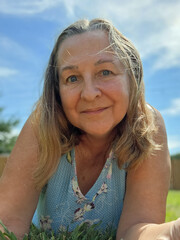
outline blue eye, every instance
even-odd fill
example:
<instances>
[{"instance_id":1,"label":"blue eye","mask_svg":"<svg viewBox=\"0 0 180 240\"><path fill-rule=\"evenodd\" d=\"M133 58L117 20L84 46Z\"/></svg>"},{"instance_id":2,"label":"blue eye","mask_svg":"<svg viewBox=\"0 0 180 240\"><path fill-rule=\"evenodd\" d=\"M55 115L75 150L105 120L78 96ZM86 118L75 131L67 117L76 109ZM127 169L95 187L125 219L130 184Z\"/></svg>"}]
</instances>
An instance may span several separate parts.
<instances>
[{"instance_id":1,"label":"blue eye","mask_svg":"<svg viewBox=\"0 0 180 240\"><path fill-rule=\"evenodd\" d=\"M109 76L112 72L108 70L103 70L102 73L103 76Z\"/></svg>"},{"instance_id":2,"label":"blue eye","mask_svg":"<svg viewBox=\"0 0 180 240\"><path fill-rule=\"evenodd\" d=\"M71 76L67 78L67 82L72 83L76 82L77 81L77 77L74 75Z\"/></svg>"}]
</instances>

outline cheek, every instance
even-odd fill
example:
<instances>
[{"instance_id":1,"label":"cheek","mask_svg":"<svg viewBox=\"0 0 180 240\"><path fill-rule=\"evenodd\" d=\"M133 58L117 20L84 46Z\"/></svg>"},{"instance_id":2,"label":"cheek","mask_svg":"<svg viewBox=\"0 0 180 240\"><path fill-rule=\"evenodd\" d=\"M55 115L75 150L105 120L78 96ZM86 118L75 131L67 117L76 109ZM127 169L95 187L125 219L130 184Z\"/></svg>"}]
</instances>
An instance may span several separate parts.
<instances>
[{"instance_id":1,"label":"cheek","mask_svg":"<svg viewBox=\"0 0 180 240\"><path fill-rule=\"evenodd\" d=\"M63 90L65 89L60 89L59 93L60 95L62 106L65 113L67 108L68 108L69 102L69 98L67 93L65 93L67 92Z\"/></svg>"},{"instance_id":2,"label":"cheek","mask_svg":"<svg viewBox=\"0 0 180 240\"><path fill-rule=\"evenodd\" d=\"M62 105L65 113L66 112L69 110L71 110L75 108L77 101L77 94L75 93L76 92L69 89L65 88L67 87L62 87L60 90L60 94Z\"/></svg>"},{"instance_id":3,"label":"cheek","mask_svg":"<svg viewBox=\"0 0 180 240\"><path fill-rule=\"evenodd\" d=\"M116 106L117 108L115 109L119 111L123 114L128 111L129 105L129 96L130 98L129 90L128 86L125 84L120 84L119 86L115 85L117 86L113 89L112 95L114 99L115 104L116 102Z\"/></svg>"},{"instance_id":4,"label":"cheek","mask_svg":"<svg viewBox=\"0 0 180 240\"><path fill-rule=\"evenodd\" d=\"M123 100L123 99L129 102L129 97L130 93L129 86L128 82L121 81L115 82L113 82L107 86L106 87L106 91L110 93L111 93L111 95L120 100L120 99Z\"/></svg>"},{"instance_id":5,"label":"cheek","mask_svg":"<svg viewBox=\"0 0 180 240\"><path fill-rule=\"evenodd\" d=\"M126 98L127 102L129 102L130 93L130 89L129 80L130 79L126 78L125 79L121 84L120 89L122 90L120 90L123 96Z\"/></svg>"},{"instance_id":6,"label":"cheek","mask_svg":"<svg viewBox=\"0 0 180 240\"><path fill-rule=\"evenodd\" d=\"M63 94L61 94L61 101L63 110L67 119L71 122L70 120L72 113L72 105L69 100L69 97L67 95Z\"/></svg>"}]
</instances>

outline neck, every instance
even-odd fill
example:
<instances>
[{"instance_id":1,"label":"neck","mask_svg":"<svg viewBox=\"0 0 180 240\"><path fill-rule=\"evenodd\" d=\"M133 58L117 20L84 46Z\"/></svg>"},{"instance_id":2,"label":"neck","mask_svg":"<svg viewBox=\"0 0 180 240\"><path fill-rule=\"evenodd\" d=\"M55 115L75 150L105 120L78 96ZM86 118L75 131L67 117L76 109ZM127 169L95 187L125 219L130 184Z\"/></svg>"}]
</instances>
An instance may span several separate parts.
<instances>
[{"instance_id":1,"label":"neck","mask_svg":"<svg viewBox=\"0 0 180 240\"><path fill-rule=\"evenodd\" d=\"M112 144L113 137L112 137L113 135L101 138L96 138L96 137L85 134L84 133L81 137L79 145L76 147L80 150L79 151L86 153L89 156L102 156L107 157L109 153L111 142Z\"/></svg>"}]
</instances>

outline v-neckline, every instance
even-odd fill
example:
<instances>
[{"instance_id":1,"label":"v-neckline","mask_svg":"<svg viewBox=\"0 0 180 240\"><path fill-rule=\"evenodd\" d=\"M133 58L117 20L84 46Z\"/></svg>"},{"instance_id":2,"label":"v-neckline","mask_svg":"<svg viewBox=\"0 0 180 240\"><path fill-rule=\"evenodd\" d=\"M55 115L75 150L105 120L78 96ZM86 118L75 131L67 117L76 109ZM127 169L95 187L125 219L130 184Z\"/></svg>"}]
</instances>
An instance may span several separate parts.
<instances>
[{"instance_id":1,"label":"v-neckline","mask_svg":"<svg viewBox=\"0 0 180 240\"><path fill-rule=\"evenodd\" d=\"M87 199L92 200L91 198L96 194L99 189L100 191L100 189L108 177L108 173L110 166L112 162L112 150L109 154L101 171L94 184L90 188L87 192L88 193L84 194L82 193L78 183L78 179L77 175L76 166L75 149L73 148L71 152L72 161L73 171L73 179L76 183L77 188L79 192L79 193L83 199ZM102 181L99 180L102 179Z\"/></svg>"}]
</instances>

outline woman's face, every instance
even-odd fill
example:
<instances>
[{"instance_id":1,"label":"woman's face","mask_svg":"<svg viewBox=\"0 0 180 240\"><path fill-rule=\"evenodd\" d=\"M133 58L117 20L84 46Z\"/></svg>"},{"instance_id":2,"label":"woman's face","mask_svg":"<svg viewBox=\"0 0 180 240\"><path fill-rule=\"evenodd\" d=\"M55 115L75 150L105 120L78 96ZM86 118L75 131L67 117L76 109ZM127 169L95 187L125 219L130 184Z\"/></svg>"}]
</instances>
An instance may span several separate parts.
<instances>
[{"instance_id":1,"label":"woman's face","mask_svg":"<svg viewBox=\"0 0 180 240\"><path fill-rule=\"evenodd\" d=\"M63 108L67 118L72 124L90 136L100 138L109 136L114 128L124 117L127 111L129 102L129 81L128 76L122 64L109 46L109 42L107 34L99 30L88 32L69 37L62 43L58 53L58 66L60 93Z\"/></svg>"}]
</instances>

